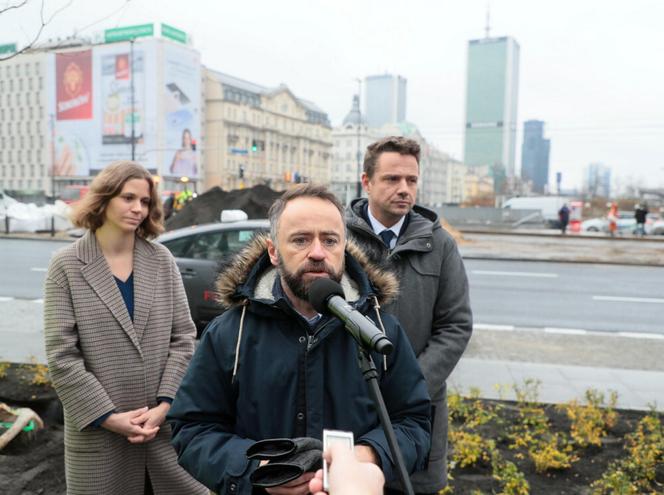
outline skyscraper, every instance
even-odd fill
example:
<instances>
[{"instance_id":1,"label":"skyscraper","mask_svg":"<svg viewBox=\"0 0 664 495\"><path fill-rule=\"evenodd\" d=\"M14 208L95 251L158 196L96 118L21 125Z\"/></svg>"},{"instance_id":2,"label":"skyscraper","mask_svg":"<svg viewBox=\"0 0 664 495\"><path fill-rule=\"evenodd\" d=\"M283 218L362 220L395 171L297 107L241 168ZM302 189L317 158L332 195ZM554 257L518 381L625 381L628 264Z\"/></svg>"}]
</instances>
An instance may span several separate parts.
<instances>
[{"instance_id":1,"label":"skyscraper","mask_svg":"<svg viewBox=\"0 0 664 495\"><path fill-rule=\"evenodd\" d=\"M584 193L591 197L610 197L611 189L611 168L601 163L591 163L585 168L585 172L583 180L583 187Z\"/></svg>"},{"instance_id":2,"label":"skyscraper","mask_svg":"<svg viewBox=\"0 0 664 495\"><path fill-rule=\"evenodd\" d=\"M406 120L406 91L407 79L401 76L388 74L383 75L367 76L365 79L365 95L366 119L368 127L379 128L386 124L395 124Z\"/></svg>"},{"instance_id":3,"label":"skyscraper","mask_svg":"<svg viewBox=\"0 0 664 495\"><path fill-rule=\"evenodd\" d=\"M522 146L522 158L521 175L522 179L531 181L535 192L544 193L548 184L549 166L550 140L543 138L543 134L544 122L536 120L529 120L524 123L524 134Z\"/></svg>"},{"instance_id":4,"label":"skyscraper","mask_svg":"<svg viewBox=\"0 0 664 495\"><path fill-rule=\"evenodd\" d=\"M501 178L506 174L509 178L514 176L519 64L519 44L511 37L487 38L470 40L468 47L467 87L466 96L466 119L464 157L464 162L471 167L488 166L493 172L496 191L500 191Z\"/></svg>"}]
</instances>

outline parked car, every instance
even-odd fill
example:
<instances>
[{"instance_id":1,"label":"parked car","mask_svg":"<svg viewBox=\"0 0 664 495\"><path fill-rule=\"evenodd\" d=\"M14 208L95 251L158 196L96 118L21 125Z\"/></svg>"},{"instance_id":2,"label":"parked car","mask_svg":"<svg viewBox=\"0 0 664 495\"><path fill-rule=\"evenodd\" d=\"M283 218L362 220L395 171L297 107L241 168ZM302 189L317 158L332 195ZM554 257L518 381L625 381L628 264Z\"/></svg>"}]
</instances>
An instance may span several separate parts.
<instances>
[{"instance_id":1,"label":"parked car","mask_svg":"<svg viewBox=\"0 0 664 495\"><path fill-rule=\"evenodd\" d=\"M630 234L635 233L636 223L633 212L625 211L618 211L617 228L617 233L622 234ZM581 224L581 230L584 232L602 232L609 233L609 221L607 217L602 217L600 218L595 218L584 221Z\"/></svg>"},{"instance_id":2,"label":"parked car","mask_svg":"<svg viewBox=\"0 0 664 495\"><path fill-rule=\"evenodd\" d=\"M618 211L617 230L618 234L636 234L636 221L634 217L634 213L629 211ZM581 230L585 232L609 232L609 220L605 217L600 218L595 218L587 220L581 223ZM646 234L664 234L664 223L657 214L649 214L646 220L645 229Z\"/></svg>"},{"instance_id":3,"label":"parked car","mask_svg":"<svg viewBox=\"0 0 664 495\"><path fill-rule=\"evenodd\" d=\"M646 233L650 235L664 235L664 220L659 218L651 220L649 216L646 220Z\"/></svg>"},{"instance_id":4,"label":"parked car","mask_svg":"<svg viewBox=\"0 0 664 495\"><path fill-rule=\"evenodd\" d=\"M157 240L169 249L174 256L182 277L192 318L197 327L199 335L207 323L225 310L215 302L215 281L223 262L246 245L257 233L269 231L269 220L239 220L188 227L175 230L162 234Z\"/></svg>"}]
</instances>

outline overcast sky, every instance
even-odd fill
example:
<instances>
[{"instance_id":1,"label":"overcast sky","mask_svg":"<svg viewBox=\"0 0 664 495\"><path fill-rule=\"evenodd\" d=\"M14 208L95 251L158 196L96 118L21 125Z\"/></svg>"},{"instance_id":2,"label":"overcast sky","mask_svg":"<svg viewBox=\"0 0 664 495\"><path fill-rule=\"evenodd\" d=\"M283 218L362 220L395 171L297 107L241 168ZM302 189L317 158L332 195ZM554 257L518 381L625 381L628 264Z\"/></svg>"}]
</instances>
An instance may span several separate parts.
<instances>
[{"instance_id":1,"label":"overcast sky","mask_svg":"<svg viewBox=\"0 0 664 495\"><path fill-rule=\"evenodd\" d=\"M487 0L333 0L235 0L134 0L74 1L44 30L41 40L78 33L90 35L107 28L150 22L166 22L189 33L206 66L267 86L286 83L296 95L313 101L329 113L333 125L338 125L350 107L358 77L387 72L399 74L408 79L407 119L419 127L426 138L457 158L463 159L463 140L467 41L484 36ZM490 2L491 36L513 36L521 46L518 113L519 129L525 119L545 120L547 135L551 140L550 170L553 184L556 171L563 172L563 187L580 186L583 168L589 163L599 161L611 166L619 186L634 182L664 188L664 0L556 0L494 0ZM25 43L39 28L39 0L29 0L28 6L0 15L0 43L12 42ZM45 0L46 15L69 2L65 0ZM520 167L521 131L517 141L517 171Z\"/></svg>"}]
</instances>

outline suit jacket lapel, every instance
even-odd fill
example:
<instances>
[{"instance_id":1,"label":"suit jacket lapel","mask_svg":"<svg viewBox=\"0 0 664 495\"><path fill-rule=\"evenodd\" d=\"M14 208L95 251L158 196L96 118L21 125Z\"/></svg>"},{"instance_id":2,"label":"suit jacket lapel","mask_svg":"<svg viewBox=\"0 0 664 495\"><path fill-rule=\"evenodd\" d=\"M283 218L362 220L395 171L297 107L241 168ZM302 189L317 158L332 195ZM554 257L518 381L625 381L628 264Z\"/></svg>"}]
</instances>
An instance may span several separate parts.
<instances>
[{"instance_id":1,"label":"suit jacket lapel","mask_svg":"<svg viewBox=\"0 0 664 495\"><path fill-rule=\"evenodd\" d=\"M124 301L106 261L93 233L88 231L81 240L78 249L78 256L85 264L81 270L82 275L101 300L109 309L137 349L141 352L140 345Z\"/></svg>"},{"instance_id":2,"label":"suit jacket lapel","mask_svg":"<svg viewBox=\"0 0 664 495\"><path fill-rule=\"evenodd\" d=\"M133 326L139 341L141 342L155 295L157 277L158 277L159 262L156 258L156 253L154 248L146 241L136 237L136 242L134 252L134 319Z\"/></svg>"}]
</instances>

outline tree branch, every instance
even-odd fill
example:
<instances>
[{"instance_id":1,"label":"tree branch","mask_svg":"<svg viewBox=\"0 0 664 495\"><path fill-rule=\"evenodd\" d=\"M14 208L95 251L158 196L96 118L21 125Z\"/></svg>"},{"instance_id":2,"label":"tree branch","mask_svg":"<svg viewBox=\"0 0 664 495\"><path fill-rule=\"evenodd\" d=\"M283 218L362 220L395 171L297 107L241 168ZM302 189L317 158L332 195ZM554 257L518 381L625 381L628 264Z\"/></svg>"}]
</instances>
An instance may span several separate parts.
<instances>
[{"instance_id":1,"label":"tree branch","mask_svg":"<svg viewBox=\"0 0 664 495\"><path fill-rule=\"evenodd\" d=\"M51 22L56 16L70 6L73 2L73 0L69 0L65 5L53 12L53 14L46 21L44 18L44 0L42 0L40 10L40 26L35 36L32 41L27 44L19 50L5 57L0 57L0 62L8 60L17 56L25 52L31 48L38 40L45 26ZM26 3L29 0L25 0L22 5Z\"/></svg>"},{"instance_id":2,"label":"tree branch","mask_svg":"<svg viewBox=\"0 0 664 495\"><path fill-rule=\"evenodd\" d=\"M18 9L22 7L28 3L28 0L24 0L20 3L15 5L11 5L4 8L0 9L0 14L4 14L3 13L13 9Z\"/></svg>"}]
</instances>

